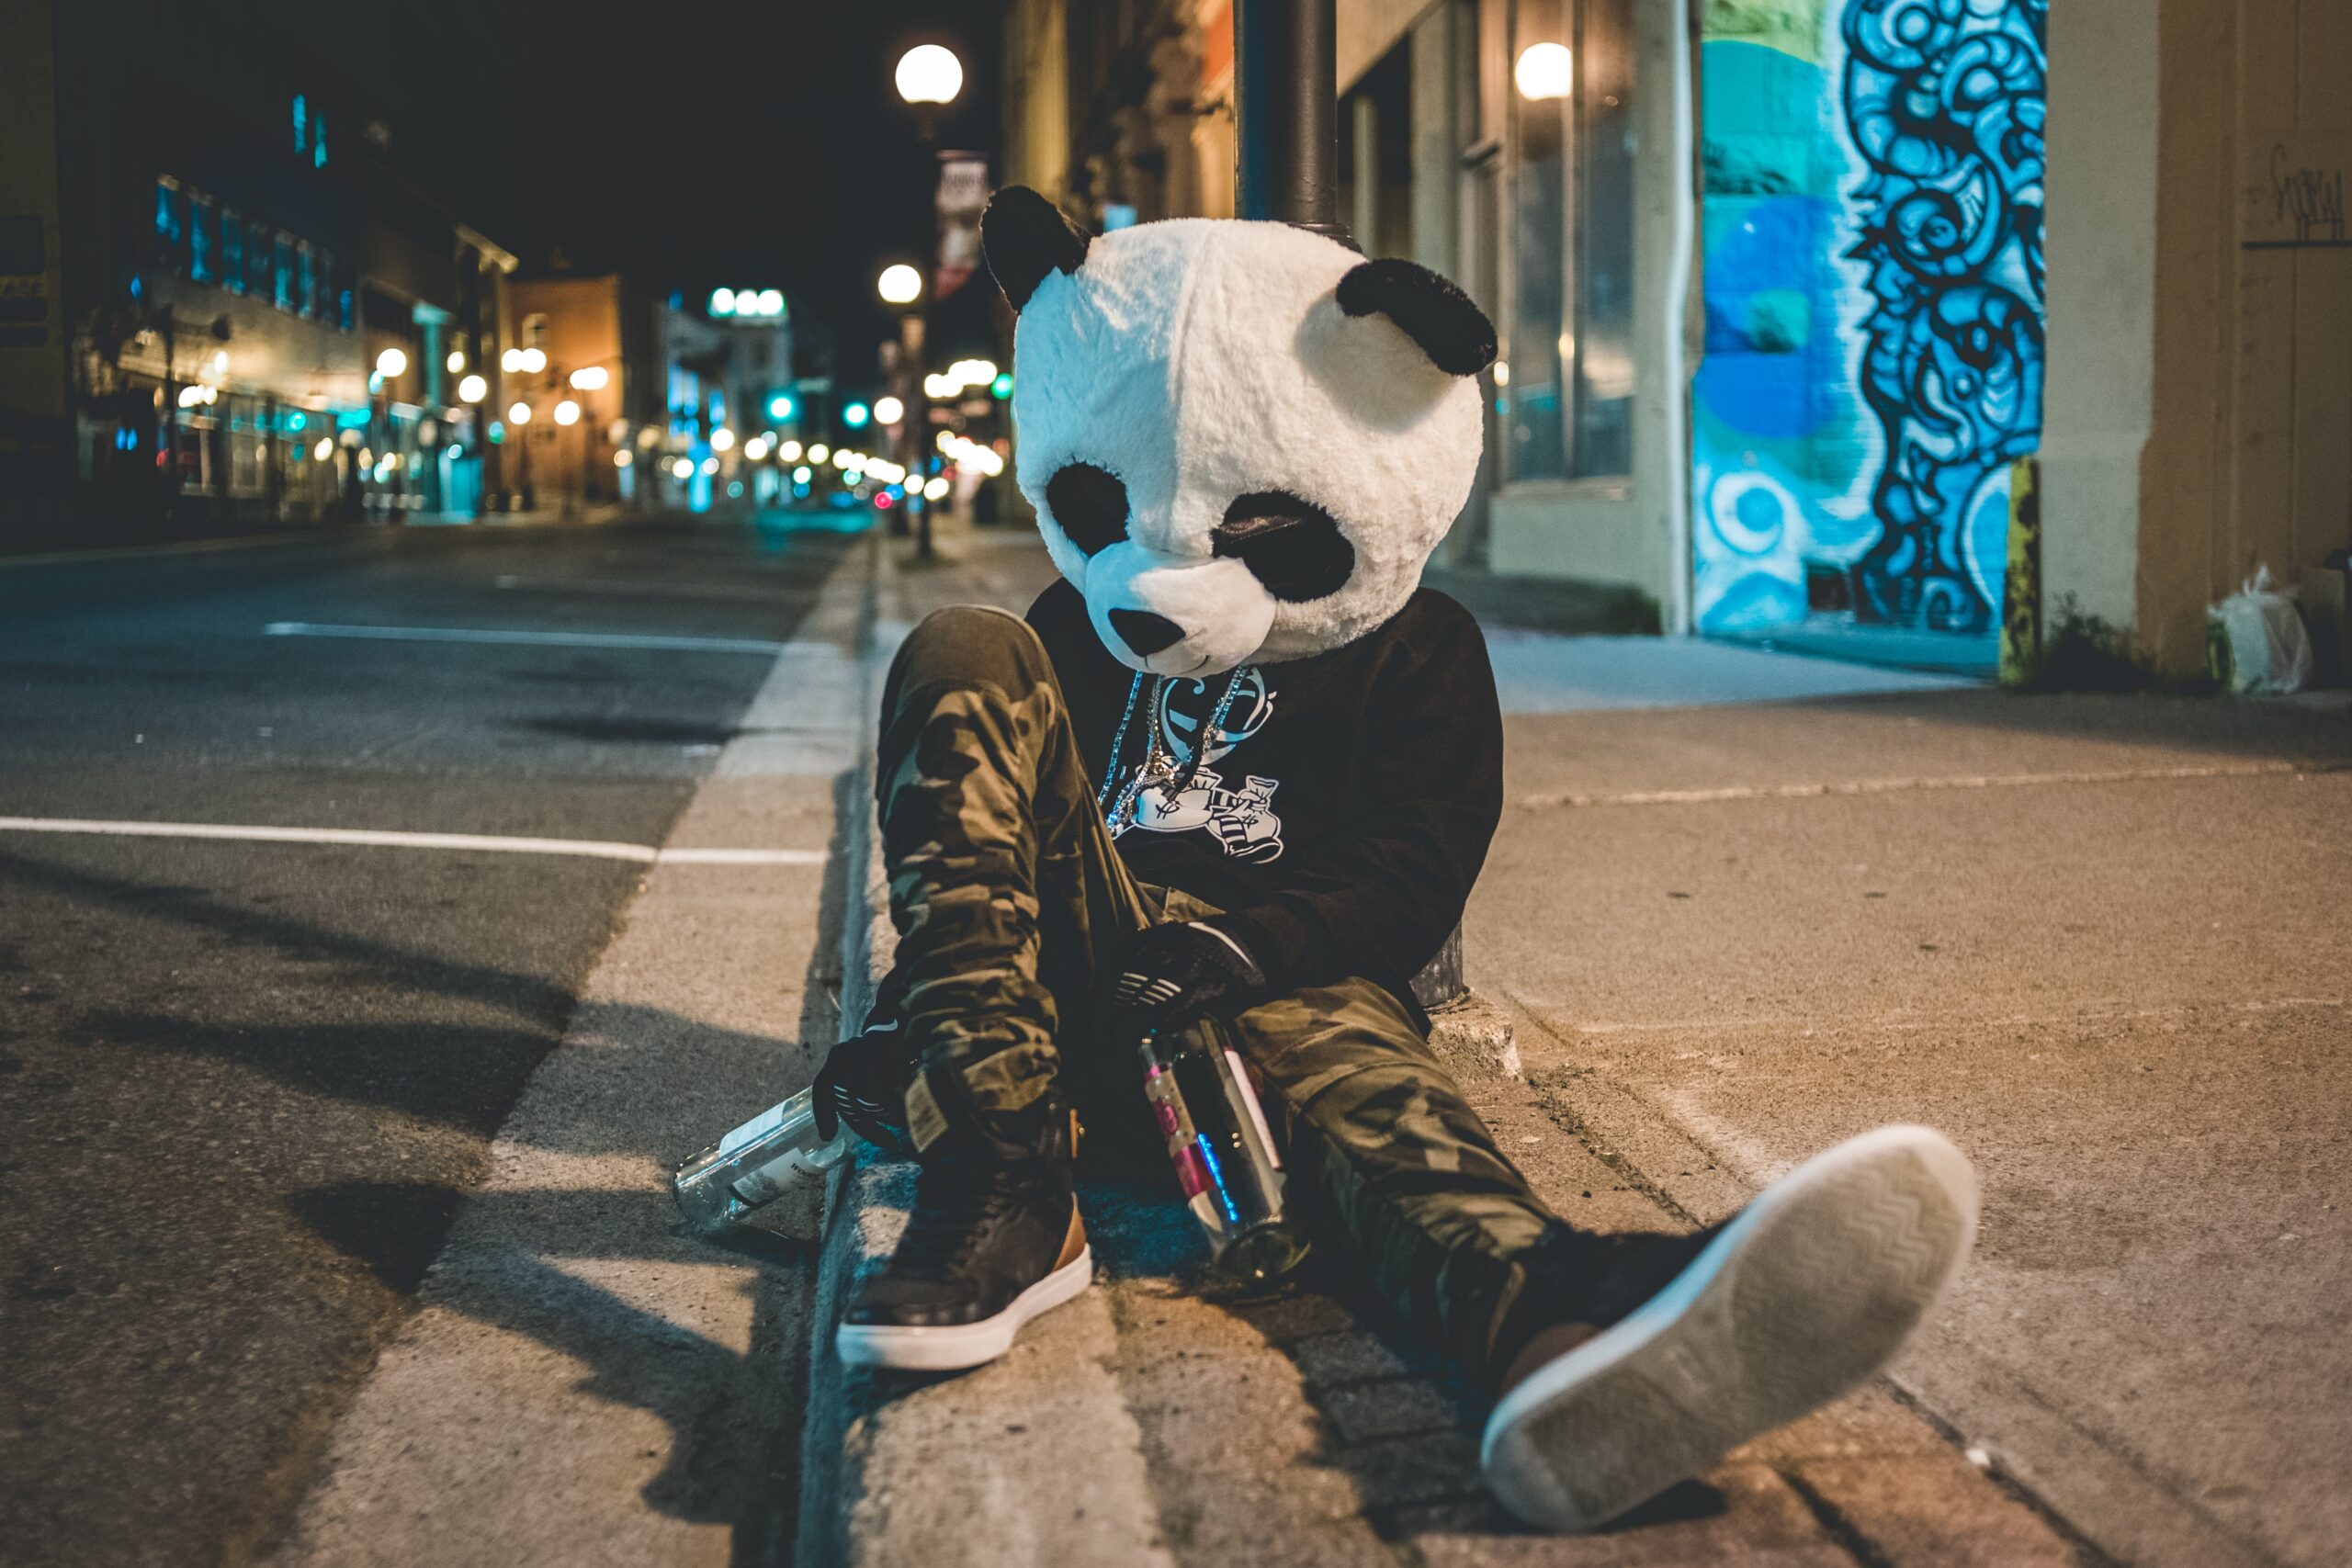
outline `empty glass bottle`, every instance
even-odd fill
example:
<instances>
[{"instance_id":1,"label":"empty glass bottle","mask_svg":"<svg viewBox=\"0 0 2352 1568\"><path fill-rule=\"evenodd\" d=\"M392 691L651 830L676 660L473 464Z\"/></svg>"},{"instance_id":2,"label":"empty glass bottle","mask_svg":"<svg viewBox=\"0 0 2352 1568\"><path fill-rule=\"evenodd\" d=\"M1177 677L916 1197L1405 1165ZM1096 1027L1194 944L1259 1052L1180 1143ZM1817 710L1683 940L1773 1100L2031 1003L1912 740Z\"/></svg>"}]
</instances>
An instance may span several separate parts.
<instances>
[{"instance_id":1,"label":"empty glass bottle","mask_svg":"<svg viewBox=\"0 0 2352 1568\"><path fill-rule=\"evenodd\" d=\"M1305 1259L1308 1238L1284 1213L1283 1170L1269 1124L1242 1060L1213 1029L1202 1029L1168 1041L1156 1031L1145 1036L1138 1047L1144 1087L1188 1207L1209 1242L1215 1269L1230 1282L1266 1284L1288 1275Z\"/></svg>"},{"instance_id":2,"label":"empty glass bottle","mask_svg":"<svg viewBox=\"0 0 2352 1568\"><path fill-rule=\"evenodd\" d=\"M673 1179L673 1195L684 1216L696 1230L714 1231L739 1223L795 1188L813 1183L841 1162L854 1146L850 1131L842 1125L830 1141L820 1138L812 1106L812 1091L805 1089L729 1132L722 1140L680 1166Z\"/></svg>"}]
</instances>

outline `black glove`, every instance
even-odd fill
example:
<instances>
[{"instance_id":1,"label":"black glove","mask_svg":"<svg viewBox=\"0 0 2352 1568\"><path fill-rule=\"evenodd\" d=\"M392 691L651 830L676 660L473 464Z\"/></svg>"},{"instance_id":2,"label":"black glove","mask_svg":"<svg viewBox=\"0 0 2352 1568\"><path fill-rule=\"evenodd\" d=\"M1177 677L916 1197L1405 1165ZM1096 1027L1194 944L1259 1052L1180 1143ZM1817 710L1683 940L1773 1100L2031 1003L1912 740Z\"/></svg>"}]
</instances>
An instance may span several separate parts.
<instances>
[{"instance_id":1,"label":"black glove","mask_svg":"<svg viewBox=\"0 0 2352 1568\"><path fill-rule=\"evenodd\" d=\"M1156 925L1137 937L1112 988L1108 1019L1120 1040L1132 1041L1149 1032L1170 1030L1206 1014L1227 1018L1266 998L1271 987L1257 961L1239 942L1217 927L1200 921Z\"/></svg>"},{"instance_id":2,"label":"black glove","mask_svg":"<svg viewBox=\"0 0 2352 1568\"><path fill-rule=\"evenodd\" d=\"M830 1053L814 1082L811 1107L820 1136L830 1142L843 1122L866 1142L903 1158L911 1149L905 1123L905 1095L909 1065L896 1028L878 1028L838 1043Z\"/></svg>"}]
</instances>

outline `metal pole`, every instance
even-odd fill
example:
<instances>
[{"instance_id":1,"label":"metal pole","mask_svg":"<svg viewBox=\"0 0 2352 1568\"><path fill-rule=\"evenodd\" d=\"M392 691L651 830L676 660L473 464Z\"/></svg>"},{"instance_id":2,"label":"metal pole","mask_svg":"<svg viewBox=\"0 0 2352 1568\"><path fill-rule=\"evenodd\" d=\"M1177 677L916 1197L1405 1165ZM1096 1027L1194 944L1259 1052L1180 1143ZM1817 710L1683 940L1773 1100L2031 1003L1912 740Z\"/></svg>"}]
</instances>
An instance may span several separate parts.
<instances>
[{"instance_id":1,"label":"metal pole","mask_svg":"<svg viewBox=\"0 0 2352 1568\"><path fill-rule=\"evenodd\" d=\"M1291 223L1347 242L1349 236L1336 211L1336 0L1235 0L1238 142L1238 209L1240 218Z\"/></svg>"}]
</instances>

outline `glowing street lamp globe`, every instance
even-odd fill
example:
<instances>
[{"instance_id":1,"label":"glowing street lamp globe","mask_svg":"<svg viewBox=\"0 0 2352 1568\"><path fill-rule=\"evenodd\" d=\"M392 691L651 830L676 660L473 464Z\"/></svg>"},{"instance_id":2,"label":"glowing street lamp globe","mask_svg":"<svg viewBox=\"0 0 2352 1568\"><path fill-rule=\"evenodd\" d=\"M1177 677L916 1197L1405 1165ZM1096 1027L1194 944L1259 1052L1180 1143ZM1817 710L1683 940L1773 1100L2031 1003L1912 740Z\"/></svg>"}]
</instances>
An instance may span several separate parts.
<instances>
[{"instance_id":1,"label":"glowing street lamp globe","mask_svg":"<svg viewBox=\"0 0 2352 1568\"><path fill-rule=\"evenodd\" d=\"M472 374L465 377L458 384L458 390L460 400L469 403L480 403L487 396L488 385L486 379L479 374Z\"/></svg>"},{"instance_id":2,"label":"glowing street lamp globe","mask_svg":"<svg viewBox=\"0 0 2352 1568\"><path fill-rule=\"evenodd\" d=\"M570 426L580 419L581 411L577 402L568 398L558 402L553 411L553 418L558 425Z\"/></svg>"},{"instance_id":3,"label":"glowing street lamp globe","mask_svg":"<svg viewBox=\"0 0 2352 1568\"><path fill-rule=\"evenodd\" d=\"M904 415L904 405L897 397L886 396L876 400L873 407L873 416L876 422L886 425L897 424Z\"/></svg>"},{"instance_id":4,"label":"glowing street lamp globe","mask_svg":"<svg viewBox=\"0 0 2352 1568\"><path fill-rule=\"evenodd\" d=\"M1572 51L1565 45L1549 41L1533 42L1521 51L1513 66L1513 81L1521 96L1533 101L1566 98L1571 94L1574 77Z\"/></svg>"},{"instance_id":5,"label":"glowing street lamp globe","mask_svg":"<svg viewBox=\"0 0 2352 1568\"><path fill-rule=\"evenodd\" d=\"M948 104L956 97L963 84L964 73L960 61L950 50L936 44L922 44L908 51L899 62L893 77L900 98L910 104Z\"/></svg>"},{"instance_id":6,"label":"glowing street lamp globe","mask_svg":"<svg viewBox=\"0 0 2352 1568\"><path fill-rule=\"evenodd\" d=\"M902 263L893 265L884 269L877 278L876 292L884 302L894 305L904 305L913 302L922 293L922 276L913 266Z\"/></svg>"},{"instance_id":7,"label":"glowing street lamp globe","mask_svg":"<svg viewBox=\"0 0 2352 1568\"><path fill-rule=\"evenodd\" d=\"M379 355L376 362L376 372L387 379L396 378L405 372L408 365L407 355L402 350L395 347L383 350Z\"/></svg>"},{"instance_id":8,"label":"glowing street lamp globe","mask_svg":"<svg viewBox=\"0 0 2352 1568\"><path fill-rule=\"evenodd\" d=\"M533 411L527 403L518 400L511 405L508 411L508 422L512 424L519 426L527 424L533 416Z\"/></svg>"}]
</instances>

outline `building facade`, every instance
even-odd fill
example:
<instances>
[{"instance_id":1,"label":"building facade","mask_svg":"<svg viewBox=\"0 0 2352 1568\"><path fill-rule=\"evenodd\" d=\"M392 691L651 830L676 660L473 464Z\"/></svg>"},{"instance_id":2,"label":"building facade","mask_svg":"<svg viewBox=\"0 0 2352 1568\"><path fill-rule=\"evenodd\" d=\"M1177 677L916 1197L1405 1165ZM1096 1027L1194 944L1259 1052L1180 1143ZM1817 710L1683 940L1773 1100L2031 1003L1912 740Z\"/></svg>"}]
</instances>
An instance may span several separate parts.
<instances>
[{"instance_id":1,"label":"building facade","mask_svg":"<svg viewBox=\"0 0 2352 1568\"><path fill-rule=\"evenodd\" d=\"M2352 56L2352 9L2314 0L1342 0L1338 8L1341 210L1367 254L1406 255L1455 276L1493 315L1503 346L1490 380L1487 473L1448 546L1451 565L1634 590L1666 630L1755 637L1924 634L1941 662L1990 667L2005 605L2018 465L2039 459L2043 599L2057 622L2166 673L2198 667L2205 607L2258 569L2340 602L2344 574L2324 563L2352 544L2352 291L2340 187L2352 150L2352 100L2335 64ZM1231 210L1231 11L1224 0L1089 5L1019 0L1008 9L1008 178L1035 185L1095 223Z\"/></svg>"},{"instance_id":2,"label":"building facade","mask_svg":"<svg viewBox=\"0 0 2352 1568\"><path fill-rule=\"evenodd\" d=\"M406 101L366 75L327 39L251 15L141 5L99 8L11 0L0 16L0 532L13 543L91 541L342 518L469 514L504 488L496 461L456 384L512 339L503 288L515 259L424 192L484 189L444 105Z\"/></svg>"}]
</instances>

